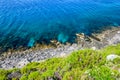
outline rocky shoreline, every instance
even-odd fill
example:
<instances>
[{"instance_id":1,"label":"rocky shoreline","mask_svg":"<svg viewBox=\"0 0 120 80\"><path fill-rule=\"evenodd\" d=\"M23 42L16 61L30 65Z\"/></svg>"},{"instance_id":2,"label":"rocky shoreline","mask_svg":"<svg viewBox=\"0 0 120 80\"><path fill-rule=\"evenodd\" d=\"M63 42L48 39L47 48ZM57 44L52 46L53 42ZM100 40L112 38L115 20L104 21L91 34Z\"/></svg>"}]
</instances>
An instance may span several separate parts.
<instances>
[{"instance_id":1,"label":"rocky shoreline","mask_svg":"<svg viewBox=\"0 0 120 80\"><path fill-rule=\"evenodd\" d=\"M106 46L115 44L120 43L120 27L116 27L118 28L114 28L103 31L102 33L94 34L91 36L84 37L86 36L82 34L83 38L82 40L81 38L81 34L77 34L77 41L78 43L69 44L63 45L58 46L60 47L55 48L51 48L38 50L32 51L33 50L28 50L21 52L15 52L11 54L7 53L9 54L6 56L2 55L1 57L0 55L0 68L3 69L21 68L27 64L31 62L37 62L54 57L64 57L74 51L86 48L90 48L96 50L96 49L100 49Z\"/></svg>"}]
</instances>

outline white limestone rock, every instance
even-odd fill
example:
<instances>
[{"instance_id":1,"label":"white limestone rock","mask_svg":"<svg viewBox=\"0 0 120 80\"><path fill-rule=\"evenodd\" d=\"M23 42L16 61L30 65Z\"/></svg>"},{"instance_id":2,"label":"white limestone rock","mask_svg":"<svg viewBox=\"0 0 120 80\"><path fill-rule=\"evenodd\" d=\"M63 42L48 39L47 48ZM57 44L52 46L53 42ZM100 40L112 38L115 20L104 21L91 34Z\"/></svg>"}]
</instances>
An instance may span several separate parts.
<instances>
[{"instance_id":1,"label":"white limestone rock","mask_svg":"<svg viewBox=\"0 0 120 80\"><path fill-rule=\"evenodd\" d=\"M96 50L96 47L95 46L90 49L95 50Z\"/></svg>"},{"instance_id":2,"label":"white limestone rock","mask_svg":"<svg viewBox=\"0 0 120 80\"><path fill-rule=\"evenodd\" d=\"M107 60L109 61L113 61L114 59L119 57L119 56L115 54L111 54L107 56Z\"/></svg>"}]
</instances>

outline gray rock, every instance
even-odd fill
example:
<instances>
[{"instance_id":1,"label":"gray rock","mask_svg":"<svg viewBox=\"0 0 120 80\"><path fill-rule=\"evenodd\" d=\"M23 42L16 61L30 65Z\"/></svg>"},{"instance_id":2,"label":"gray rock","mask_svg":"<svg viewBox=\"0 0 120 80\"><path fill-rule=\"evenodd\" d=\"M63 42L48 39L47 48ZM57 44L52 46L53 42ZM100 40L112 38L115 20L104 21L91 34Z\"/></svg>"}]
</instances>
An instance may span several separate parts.
<instances>
[{"instance_id":1,"label":"gray rock","mask_svg":"<svg viewBox=\"0 0 120 80\"><path fill-rule=\"evenodd\" d=\"M111 44L115 44L120 42L120 34L116 34L113 38L108 41L110 45Z\"/></svg>"},{"instance_id":2,"label":"gray rock","mask_svg":"<svg viewBox=\"0 0 120 80\"><path fill-rule=\"evenodd\" d=\"M111 30L110 30L104 33L101 34L105 36L101 37L101 36L99 33L100 37L99 35L98 37L103 40L100 42L101 41L92 40L92 42L90 43L88 42L84 42L84 46L82 46L82 44L73 43L72 45L68 44L64 45L61 46L56 48L42 49L34 51L32 51L32 49L21 52L13 53L8 55L6 54L7 56L6 57L2 56L0 56L0 68L6 69L10 69L15 67L17 68L21 68L31 62L36 62L50 58L55 57L63 57L70 54L71 52L82 49L89 48L93 48L94 50L103 48L104 47L111 44L118 44L116 43L120 42L120 28L115 31ZM107 58L107 60L112 60L117 57L114 55L108 55Z\"/></svg>"},{"instance_id":3,"label":"gray rock","mask_svg":"<svg viewBox=\"0 0 120 80\"><path fill-rule=\"evenodd\" d=\"M21 73L18 71L14 72L10 73L12 74L8 74L8 79L11 80L13 78L19 79L21 77Z\"/></svg>"},{"instance_id":4,"label":"gray rock","mask_svg":"<svg viewBox=\"0 0 120 80\"><path fill-rule=\"evenodd\" d=\"M30 63L27 59L23 59L19 62L18 63L16 66L16 68L21 68L29 63Z\"/></svg>"}]
</instances>

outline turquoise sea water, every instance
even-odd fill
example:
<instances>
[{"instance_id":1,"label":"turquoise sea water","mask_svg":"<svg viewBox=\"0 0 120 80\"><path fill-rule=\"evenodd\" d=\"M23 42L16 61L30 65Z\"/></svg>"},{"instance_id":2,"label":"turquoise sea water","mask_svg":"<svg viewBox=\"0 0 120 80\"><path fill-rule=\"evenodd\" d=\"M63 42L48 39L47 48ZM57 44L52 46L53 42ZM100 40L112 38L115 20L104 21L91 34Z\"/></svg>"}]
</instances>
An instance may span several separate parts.
<instances>
[{"instance_id":1,"label":"turquoise sea water","mask_svg":"<svg viewBox=\"0 0 120 80\"><path fill-rule=\"evenodd\" d=\"M120 24L120 0L0 0L0 46L4 47L5 49L8 48L12 47L16 48L20 46L25 46L32 47L36 42L40 43L43 42L48 43L52 39L56 39L64 43L67 41L72 42L74 42L75 34L79 32L83 32L87 35L89 35L94 32L99 32L97 31L101 30L107 26L119 26Z\"/></svg>"}]
</instances>

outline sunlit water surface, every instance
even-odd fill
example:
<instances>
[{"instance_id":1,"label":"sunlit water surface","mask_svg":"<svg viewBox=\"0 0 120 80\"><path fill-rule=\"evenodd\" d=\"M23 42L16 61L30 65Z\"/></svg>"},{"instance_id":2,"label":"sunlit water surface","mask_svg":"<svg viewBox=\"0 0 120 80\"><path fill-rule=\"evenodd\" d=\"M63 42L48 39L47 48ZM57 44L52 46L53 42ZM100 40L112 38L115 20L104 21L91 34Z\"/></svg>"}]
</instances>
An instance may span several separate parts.
<instances>
[{"instance_id":1,"label":"sunlit water surface","mask_svg":"<svg viewBox=\"0 0 120 80\"><path fill-rule=\"evenodd\" d=\"M32 47L37 42L39 43L43 41L48 44L51 39L56 39L61 42L64 43L67 41L72 42L74 42L75 34L79 32L83 32L87 35L89 35L94 32L98 32L103 29L107 26L119 26L120 24L120 0L0 0L0 46L5 48L12 48L10 47L16 48L20 46L25 46Z\"/></svg>"}]
</instances>

